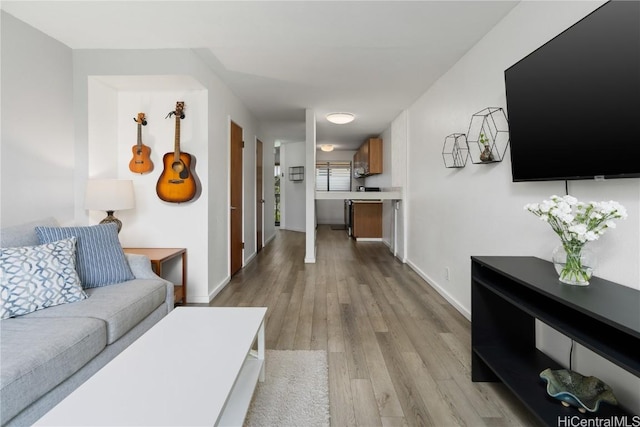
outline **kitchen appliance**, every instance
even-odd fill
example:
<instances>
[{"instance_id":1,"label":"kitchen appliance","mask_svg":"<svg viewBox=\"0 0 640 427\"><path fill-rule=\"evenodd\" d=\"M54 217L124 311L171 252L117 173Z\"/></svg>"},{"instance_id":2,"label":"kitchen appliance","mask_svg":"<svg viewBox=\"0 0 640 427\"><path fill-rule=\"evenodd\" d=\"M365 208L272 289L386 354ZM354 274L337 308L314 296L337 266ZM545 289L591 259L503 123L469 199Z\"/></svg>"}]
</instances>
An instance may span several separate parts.
<instances>
[{"instance_id":1,"label":"kitchen appliance","mask_svg":"<svg viewBox=\"0 0 640 427\"><path fill-rule=\"evenodd\" d=\"M348 199L344 199L344 216L345 228L348 236L351 237L352 235L353 220L352 209L352 200Z\"/></svg>"},{"instance_id":2,"label":"kitchen appliance","mask_svg":"<svg viewBox=\"0 0 640 427\"><path fill-rule=\"evenodd\" d=\"M380 187L371 187L359 186L358 189L359 192L369 192L373 191L374 192L381 192Z\"/></svg>"}]
</instances>

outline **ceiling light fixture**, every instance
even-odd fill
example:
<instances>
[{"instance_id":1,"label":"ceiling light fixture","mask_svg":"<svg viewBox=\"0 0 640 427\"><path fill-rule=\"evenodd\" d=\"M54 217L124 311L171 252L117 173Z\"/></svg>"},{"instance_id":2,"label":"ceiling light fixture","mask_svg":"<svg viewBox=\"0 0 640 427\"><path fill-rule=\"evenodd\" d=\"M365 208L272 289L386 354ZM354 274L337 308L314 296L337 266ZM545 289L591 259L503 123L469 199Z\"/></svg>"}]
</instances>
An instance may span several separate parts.
<instances>
[{"instance_id":1,"label":"ceiling light fixture","mask_svg":"<svg viewBox=\"0 0 640 427\"><path fill-rule=\"evenodd\" d=\"M320 147L321 150L325 152L329 152L333 151L334 147L332 144L322 144Z\"/></svg>"},{"instance_id":2,"label":"ceiling light fixture","mask_svg":"<svg viewBox=\"0 0 640 427\"><path fill-rule=\"evenodd\" d=\"M327 120L332 123L337 124L345 124L349 123L353 121L355 117L354 114L346 112L334 112L336 113L331 113L326 115Z\"/></svg>"}]
</instances>

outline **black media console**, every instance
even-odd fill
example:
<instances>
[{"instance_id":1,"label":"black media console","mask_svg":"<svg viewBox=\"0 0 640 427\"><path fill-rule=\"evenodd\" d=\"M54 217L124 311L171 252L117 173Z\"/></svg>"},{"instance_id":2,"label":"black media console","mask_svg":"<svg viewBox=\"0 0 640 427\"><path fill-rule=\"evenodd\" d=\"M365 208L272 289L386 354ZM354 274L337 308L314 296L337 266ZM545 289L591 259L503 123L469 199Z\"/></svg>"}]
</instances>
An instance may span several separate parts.
<instances>
[{"instance_id":1,"label":"black media console","mask_svg":"<svg viewBox=\"0 0 640 427\"><path fill-rule=\"evenodd\" d=\"M590 280L590 285L585 287L566 285L559 282L557 273L550 262L535 257L473 256L472 264L472 381L477 382L492 382L501 381L546 425L557 426L559 417L576 415L587 418L627 415L630 422L633 416L622 407L602 404L598 413L581 415L575 408L566 408L546 394L546 384L538 375L545 368L560 369L564 367L537 349L535 343L535 320L536 318L636 376L640 376L640 291L595 277ZM569 351L567 347L567 363Z\"/></svg>"}]
</instances>

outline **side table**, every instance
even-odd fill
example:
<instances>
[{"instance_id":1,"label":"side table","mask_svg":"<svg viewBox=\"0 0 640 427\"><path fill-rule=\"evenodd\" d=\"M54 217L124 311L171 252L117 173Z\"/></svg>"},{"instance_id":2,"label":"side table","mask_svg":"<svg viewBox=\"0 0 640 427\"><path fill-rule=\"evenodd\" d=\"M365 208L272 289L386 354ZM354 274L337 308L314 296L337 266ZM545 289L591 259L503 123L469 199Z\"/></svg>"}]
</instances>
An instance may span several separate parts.
<instances>
[{"instance_id":1,"label":"side table","mask_svg":"<svg viewBox=\"0 0 640 427\"><path fill-rule=\"evenodd\" d=\"M187 300L187 269L186 248L123 248L125 253L138 254L147 256L150 259L153 270L158 276L162 277L162 271L164 263L180 256L182 264L182 279L180 284L174 284L174 298L175 304L186 304Z\"/></svg>"}]
</instances>

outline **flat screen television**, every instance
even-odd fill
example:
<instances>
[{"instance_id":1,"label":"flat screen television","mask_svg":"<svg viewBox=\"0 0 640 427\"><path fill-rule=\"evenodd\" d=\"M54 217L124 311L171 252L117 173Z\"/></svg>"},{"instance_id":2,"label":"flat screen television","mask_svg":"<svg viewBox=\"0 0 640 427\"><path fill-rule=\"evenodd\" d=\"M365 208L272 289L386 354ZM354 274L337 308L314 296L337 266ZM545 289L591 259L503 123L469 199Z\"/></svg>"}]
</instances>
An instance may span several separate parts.
<instances>
[{"instance_id":1,"label":"flat screen television","mask_svg":"<svg viewBox=\"0 0 640 427\"><path fill-rule=\"evenodd\" d=\"M599 8L512 66L505 70L505 84L510 136L513 181L534 181L640 177L640 1L610 1Z\"/></svg>"}]
</instances>

